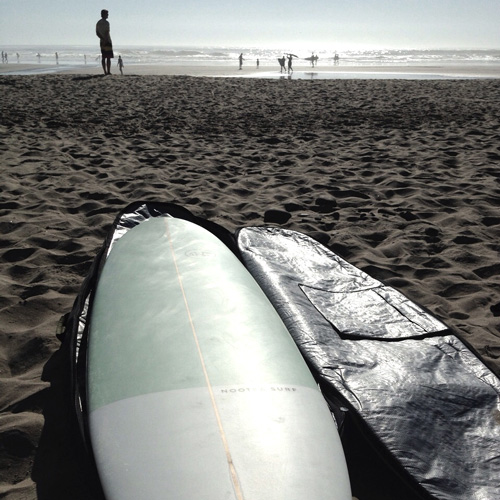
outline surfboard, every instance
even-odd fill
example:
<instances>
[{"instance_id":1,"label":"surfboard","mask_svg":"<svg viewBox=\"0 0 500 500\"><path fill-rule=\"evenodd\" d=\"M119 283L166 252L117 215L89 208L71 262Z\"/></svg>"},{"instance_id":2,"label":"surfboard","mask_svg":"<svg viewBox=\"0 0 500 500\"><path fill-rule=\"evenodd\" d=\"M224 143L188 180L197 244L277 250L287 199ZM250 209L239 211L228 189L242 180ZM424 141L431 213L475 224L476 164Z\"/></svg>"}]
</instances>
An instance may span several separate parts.
<instances>
[{"instance_id":1,"label":"surfboard","mask_svg":"<svg viewBox=\"0 0 500 500\"><path fill-rule=\"evenodd\" d=\"M289 333L262 290L238 259L215 235L191 222L171 217L154 217L138 224L113 244L101 272L90 314L87 373L88 418L91 443L103 490L108 500L166 499L291 500L351 500L351 495L346 464L336 426L323 397Z\"/></svg>"}]
</instances>

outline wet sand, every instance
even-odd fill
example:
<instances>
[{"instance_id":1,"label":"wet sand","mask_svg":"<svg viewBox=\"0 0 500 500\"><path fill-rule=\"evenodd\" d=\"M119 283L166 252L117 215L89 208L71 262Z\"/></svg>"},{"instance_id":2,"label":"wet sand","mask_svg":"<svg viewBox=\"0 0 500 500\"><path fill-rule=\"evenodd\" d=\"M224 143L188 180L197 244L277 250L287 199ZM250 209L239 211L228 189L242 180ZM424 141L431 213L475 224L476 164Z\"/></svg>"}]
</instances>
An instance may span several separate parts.
<instances>
[{"instance_id":1,"label":"wet sand","mask_svg":"<svg viewBox=\"0 0 500 500\"><path fill-rule=\"evenodd\" d=\"M259 68L252 64L245 64L240 72L237 66L227 65L215 65L147 64L126 64L124 68L124 76L137 75L145 76L149 75L182 76L264 78L319 79L375 79L433 79L500 78L500 64L477 64L473 63L457 65L441 65L437 64L419 65L372 65L362 66L341 64L337 65L320 64L314 67L308 64L297 62L292 73L280 72L278 65L261 64ZM103 72L100 65L93 64L72 66L68 65L42 64L9 64L0 66L0 75L59 73L87 75L99 75ZM121 76L115 63L111 69L114 76Z\"/></svg>"}]
</instances>

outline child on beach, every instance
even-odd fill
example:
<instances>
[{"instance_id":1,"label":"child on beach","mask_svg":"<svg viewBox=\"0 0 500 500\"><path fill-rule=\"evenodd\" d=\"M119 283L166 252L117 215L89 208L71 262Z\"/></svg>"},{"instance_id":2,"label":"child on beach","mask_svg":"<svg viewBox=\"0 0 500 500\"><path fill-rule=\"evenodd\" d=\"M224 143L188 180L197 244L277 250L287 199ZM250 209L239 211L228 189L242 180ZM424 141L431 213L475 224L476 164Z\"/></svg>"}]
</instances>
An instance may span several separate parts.
<instances>
[{"instance_id":1,"label":"child on beach","mask_svg":"<svg viewBox=\"0 0 500 500\"><path fill-rule=\"evenodd\" d=\"M124 64L121 55L119 55L117 64L119 68L121 75L123 75L123 70Z\"/></svg>"}]
</instances>

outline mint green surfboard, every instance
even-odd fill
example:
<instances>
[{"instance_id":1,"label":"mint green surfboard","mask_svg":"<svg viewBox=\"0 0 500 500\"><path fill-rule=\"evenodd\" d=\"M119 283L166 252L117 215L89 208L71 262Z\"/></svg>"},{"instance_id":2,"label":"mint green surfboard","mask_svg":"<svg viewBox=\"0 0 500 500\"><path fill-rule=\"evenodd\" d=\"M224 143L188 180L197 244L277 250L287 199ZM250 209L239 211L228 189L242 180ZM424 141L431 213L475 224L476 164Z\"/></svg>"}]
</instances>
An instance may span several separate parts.
<instances>
[{"instance_id":1,"label":"mint green surfboard","mask_svg":"<svg viewBox=\"0 0 500 500\"><path fill-rule=\"evenodd\" d=\"M252 277L230 250L211 233L191 222L169 217L156 217L140 223L115 242L105 262L90 315L90 325L87 375L90 437L103 489L108 500L166 499L187 500L351 500L351 494L344 456L335 423L300 353L278 315Z\"/></svg>"}]
</instances>

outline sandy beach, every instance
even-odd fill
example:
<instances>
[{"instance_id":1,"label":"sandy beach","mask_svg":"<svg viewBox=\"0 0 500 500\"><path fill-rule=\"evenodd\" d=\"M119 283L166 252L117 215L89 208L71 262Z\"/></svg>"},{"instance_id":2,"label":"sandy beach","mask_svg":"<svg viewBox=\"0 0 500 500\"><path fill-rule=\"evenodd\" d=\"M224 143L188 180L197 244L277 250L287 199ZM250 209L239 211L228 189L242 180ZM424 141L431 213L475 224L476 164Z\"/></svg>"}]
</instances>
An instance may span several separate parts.
<instances>
[{"instance_id":1,"label":"sandy beach","mask_svg":"<svg viewBox=\"0 0 500 500\"><path fill-rule=\"evenodd\" d=\"M2 177L0 208L0 408L0 497L9 500L46 499L97 499L86 471L81 469L64 394L65 367L54 330L61 315L68 312L115 215L130 202L142 200L174 202L231 230L244 226L273 224L269 210L283 212L284 226L315 237L356 266L406 294L453 328L498 377L500 373L500 79L481 78L456 80L346 79L301 80L252 78L220 78L153 73L150 68L105 78L95 69L49 75L15 76L1 75L0 150Z\"/></svg>"}]
</instances>

